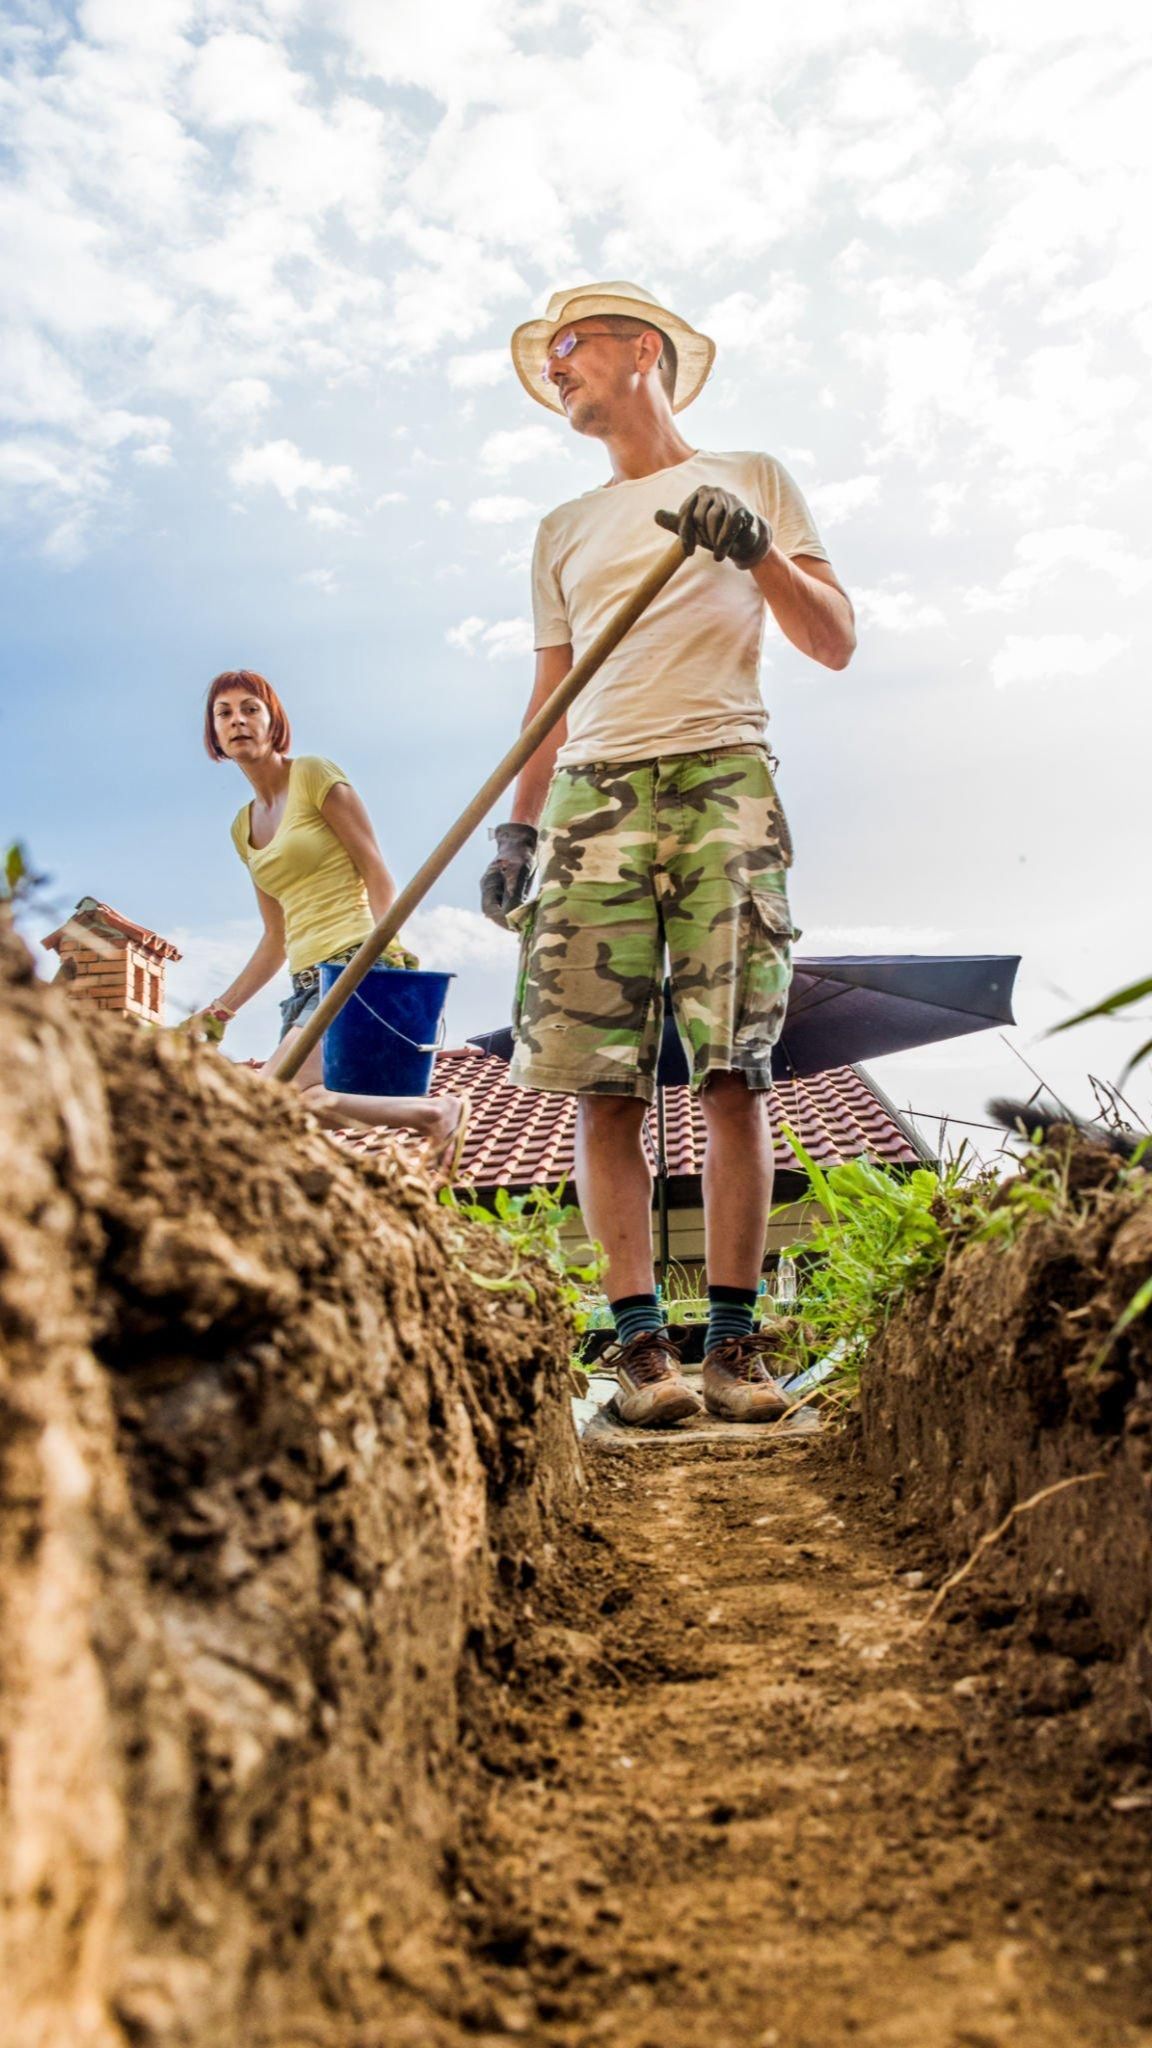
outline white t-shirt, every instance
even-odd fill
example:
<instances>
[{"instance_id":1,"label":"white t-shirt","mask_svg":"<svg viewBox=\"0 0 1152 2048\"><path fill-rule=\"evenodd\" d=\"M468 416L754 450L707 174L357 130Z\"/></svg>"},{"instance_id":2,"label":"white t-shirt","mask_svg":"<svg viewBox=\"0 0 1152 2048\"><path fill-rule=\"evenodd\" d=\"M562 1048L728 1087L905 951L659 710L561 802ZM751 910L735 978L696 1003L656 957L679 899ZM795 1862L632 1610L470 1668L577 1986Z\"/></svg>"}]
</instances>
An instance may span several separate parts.
<instances>
[{"instance_id":1,"label":"white t-shirt","mask_svg":"<svg viewBox=\"0 0 1152 2048\"><path fill-rule=\"evenodd\" d=\"M759 663L768 609L751 573L698 549L649 607L569 709L567 738L558 755L559 765L636 760L763 741L768 717L759 688ZM675 511L694 488L709 483L729 491L769 521L782 554L828 559L800 490L779 462L764 454L697 452L685 461L642 478L599 488L555 509L540 523L533 560L533 600L536 649L571 643L577 660L670 544L671 536L654 522L657 509Z\"/></svg>"}]
</instances>

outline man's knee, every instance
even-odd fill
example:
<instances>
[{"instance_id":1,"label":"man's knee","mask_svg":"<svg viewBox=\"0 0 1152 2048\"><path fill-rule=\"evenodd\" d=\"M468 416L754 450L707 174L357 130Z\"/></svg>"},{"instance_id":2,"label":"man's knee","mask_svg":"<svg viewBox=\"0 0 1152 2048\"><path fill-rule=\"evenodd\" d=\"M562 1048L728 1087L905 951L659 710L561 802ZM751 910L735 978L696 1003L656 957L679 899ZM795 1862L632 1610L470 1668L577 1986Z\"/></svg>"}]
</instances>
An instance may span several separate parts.
<instances>
[{"instance_id":1,"label":"man's knee","mask_svg":"<svg viewBox=\"0 0 1152 2048\"><path fill-rule=\"evenodd\" d=\"M638 1138L644 1121L647 1105L639 1098L604 1094L580 1096L578 1103L578 1122L584 1134L590 1137L623 1140Z\"/></svg>"},{"instance_id":2,"label":"man's knee","mask_svg":"<svg viewBox=\"0 0 1152 2048\"><path fill-rule=\"evenodd\" d=\"M768 1091L751 1089L742 1073L731 1071L718 1071L708 1075L701 1092L701 1105L706 1121L726 1120L754 1126L766 1112Z\"/></svg>"}]
</instances>

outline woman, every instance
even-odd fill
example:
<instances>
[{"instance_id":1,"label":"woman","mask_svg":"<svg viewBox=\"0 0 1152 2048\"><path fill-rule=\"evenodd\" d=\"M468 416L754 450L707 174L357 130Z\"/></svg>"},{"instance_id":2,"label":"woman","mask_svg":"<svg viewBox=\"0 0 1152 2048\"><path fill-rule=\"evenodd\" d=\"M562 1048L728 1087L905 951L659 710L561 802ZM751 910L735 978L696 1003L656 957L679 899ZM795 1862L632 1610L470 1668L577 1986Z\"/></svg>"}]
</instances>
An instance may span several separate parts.
<instances>
[{"instance_id":1,"label":"woman","mask_svg":"<svg viewBox=\"0 0 1152 2048\"><path fill-rule=\"evenodd\" d=\"M249 961L222 995L188 1021L194 1034L218 1040L237 1011L279 971L287 956L293 993L282 1005L281 1043L261 1071L274 1077L320 999L319 962L347 961L387 912L396 894L365 807L338 767L319 756L290 757L291 733L287 715L273 687L255 671L222 672L209 686L203 739L211 759L235 761L254 791L233 822L232 839L253 880L265 930ZM430 1162L449 1183L457 1177L467 1123L467 1102L458 1096L410 1098L335 1094L323 1085L321 1046L315 1046L295 1078L305 1100L327 1126L367 1125L411 1128L428 1138ZM396 966L414 966L413 958L394 940L380 957Z\"/></svg>"}]
</instances>

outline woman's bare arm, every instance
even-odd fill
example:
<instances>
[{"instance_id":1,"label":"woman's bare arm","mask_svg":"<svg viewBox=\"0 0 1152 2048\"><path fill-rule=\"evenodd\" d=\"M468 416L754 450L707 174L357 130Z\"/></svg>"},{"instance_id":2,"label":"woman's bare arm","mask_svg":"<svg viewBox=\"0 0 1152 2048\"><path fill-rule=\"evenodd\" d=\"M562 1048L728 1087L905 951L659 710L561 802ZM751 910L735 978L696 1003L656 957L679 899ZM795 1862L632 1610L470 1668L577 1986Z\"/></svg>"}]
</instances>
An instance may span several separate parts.
<instances>
[{"instance_id":1,"label":"woman's bare arm","mask_svg":"<svg viewBox=\"0 0 1152 2048\"><path fill-rule=\"evenodd\" d=\"M321 815L337 837L364 881L374 922L379 923L391 907L397 893L395 883L381 853L368 812L361 799L349 784L337 784L331 789L321 805Z\"/></svg>"},{"instance_id":2,"label":"woman's bare arm","mask_svg":"<svg viewBox=\"0 0 1152 2048\"><path fill-rule=\"evenodd\" d=\"M235 1013L274 977L283 965L286 957L283 914L279 902L253 884L264 929L249 959L231 984L211 1004L188 1020L188 1026L194 1033L201 1018L212 1012ZM219 1027L211 1032L198 1035L219 1036Z\"/></svg>"}]
</instances>

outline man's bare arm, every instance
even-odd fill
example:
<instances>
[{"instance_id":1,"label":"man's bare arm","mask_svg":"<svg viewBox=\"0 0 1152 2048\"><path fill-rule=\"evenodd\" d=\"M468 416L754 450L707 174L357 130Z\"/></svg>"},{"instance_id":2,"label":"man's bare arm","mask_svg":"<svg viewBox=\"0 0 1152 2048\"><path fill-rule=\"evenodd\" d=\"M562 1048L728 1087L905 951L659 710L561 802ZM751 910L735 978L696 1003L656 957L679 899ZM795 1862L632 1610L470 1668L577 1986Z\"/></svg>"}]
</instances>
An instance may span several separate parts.
<instances>
[{"instance_id":1,"label":"man's bare arm","mask_svg":"<svg viewBox=\"0 0 1152 2048\"><path fill-rule=\"evenodd\" d=\"M836 670L846 668L856 647L855 619L852 604L828 563L817 558L801 556L789 559L773 544L762 562L749 570L783 632L795 647L823 665Z\"/></svg>"},{"instance_id":2,"label":"man's bare arm","mask_svg":"<svg viewBox=\"0 0 1152 2048\"><path fill-rule=\"evenodd\" d=\"M566 719L562 718L552 732L541 744L523 769L517 783L510 813L510 821L537 826L539 822L558 751L566 736ZM537 650L534 688L522 726L527 724L561 683L573 665L573 650L570 643Z\"/></svg>"}]
</instances>

